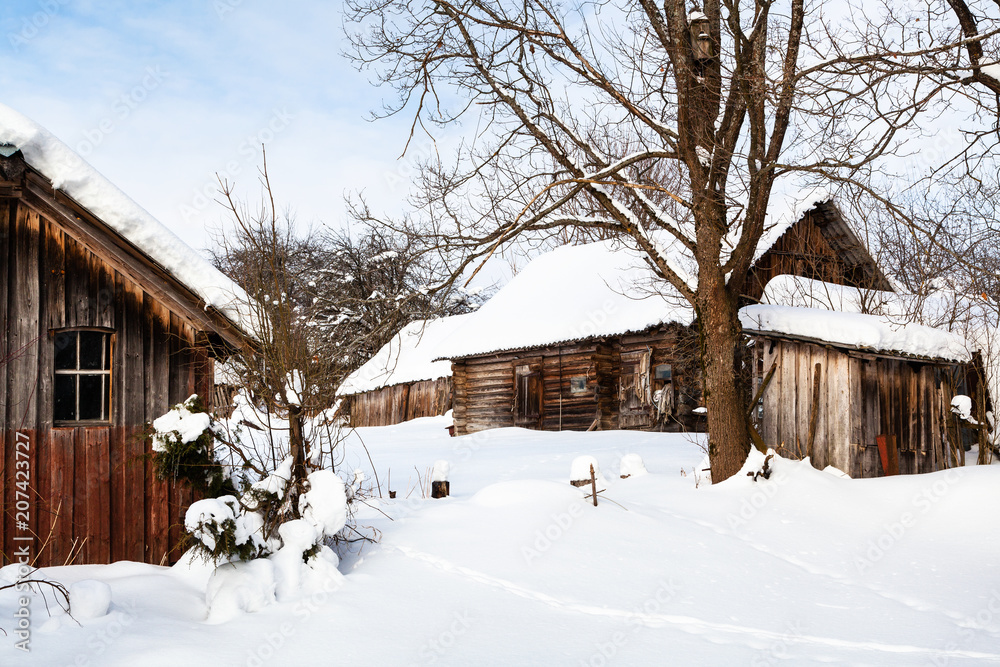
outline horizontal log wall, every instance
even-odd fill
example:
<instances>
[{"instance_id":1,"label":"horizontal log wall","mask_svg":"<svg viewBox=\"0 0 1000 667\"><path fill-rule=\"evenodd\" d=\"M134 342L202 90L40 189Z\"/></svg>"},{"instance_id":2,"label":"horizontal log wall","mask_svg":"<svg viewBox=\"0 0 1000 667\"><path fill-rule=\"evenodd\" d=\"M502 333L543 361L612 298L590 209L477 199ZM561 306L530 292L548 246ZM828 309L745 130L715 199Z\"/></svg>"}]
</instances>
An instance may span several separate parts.
<instances>
[{"instance_id":1,"label":"horizontal log wall","mask_svg":"<svg viewBox=\"0 0 1000 667\"><path fill-rule=\"evenodd\" d=\"M442 415L452 407L452 378L439 378L439 379L400 384L351 396L349 400L350 423L354 427L385 426L392 425L418 418Z\"/></svg>"},{"instance_id":2,"label":"horizontal log wall","mask_svg":"<svg viewBox=\"0 0 1000 667\"><path fill-rule=\"evenodd\" d=\"M544 430L562 430L615 429L623 427L619 410L619 380L622 367L622 351L652 349L654 364L670 363L674 370L675 391L682 400L678 407L682 414L690 416L700 397L700 385L692 331L679 325L671 325L640 334L607 340L595 340L580 344L547 347L477 356L453 361L455 427L458 435L493 428L514 426L514 366L529 359L540 361L543 389L542 412L539 427ZM639 423L627 423L624 427L661 428L665 425L651 414ZM579 392L573 390L573 378L586 378L585 391ZM681 422L672 421L669 428L681 428Z\"/></svg>"},{"instance_id":3,"label":"horizontal log wall","mask_svg":"<svg viewBox=\"0 0 1000 667\"><path fill-rule=\"evenodd\" d=\"M755 342L763 361L757 368L757 382L775 364L776 371L763 396L763 416L759 427L765 442L792 455L811 456L813 465L820 469L832 465L856 477L871 477L884 475L876 438L882 435L895 436L900 473L929 472L948 467L948 439L945 431L951 392L946 378L959 370L958 364L935 363L856 353L809 343L759 338ZM814 381L817 363L821 367L816 418L812 421ZM810 426L814 427L813 446L809 447Z\"/></svg>"},{"instance_id":4,"label":"horizontal log wall","mask_svg":"<svg viewBox=\"0 0 1000 667\"><path fill-rule=\"evenodd\" d=\"M141 437L142 426L194 392L211 397L212 360L195 343L195 330L177 315L58 224L21 200L0 200L0 333L0 426L5 446L0 476L1 560L9 563L24 533L16 527L16 439L30 439L30 531L35 537L32 554L38 565L61 564L74 552L77 563L99 563L125 559L158 563L178 557L174 548L182 536L183 516L194 495L188 488L156 480L148 459L149 441ZM110 423L67 428L53 425L53 328L100 327L113 330L112 407Z\"/></svg>"}]
</instances>

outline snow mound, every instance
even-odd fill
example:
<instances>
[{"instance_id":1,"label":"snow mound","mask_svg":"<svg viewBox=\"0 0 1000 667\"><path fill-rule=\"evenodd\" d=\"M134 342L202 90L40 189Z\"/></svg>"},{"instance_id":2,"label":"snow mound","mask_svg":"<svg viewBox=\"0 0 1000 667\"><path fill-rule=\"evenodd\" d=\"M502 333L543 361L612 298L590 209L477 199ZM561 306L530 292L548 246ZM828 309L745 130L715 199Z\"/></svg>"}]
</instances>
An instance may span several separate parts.
<instances>
[{"instance_id":1,"label":"snow mound","mask_svg":"<svg viewBox=\"0 0 1000 667\"><path fill-rule=\"evenodd\" d=\"M596 458L589 455L575 457L571 465L570 476L569 482L589 481L591 478L590 467L593 466L594 474L596 481L598 485L606 485L607 483L601 473L600 467Z\"/></svg>"},{"instance_id":2,"label":"snow mound","mask_svg":"<svg viewBox=\"0 0 1000 667\"><path fill-rule=\"evenodd\" d=\"M70 612L78 620L88 620L102 617L108 614L112 598L112 589L107 583L91 579L85 579L69 585Z\"/></svg>"},{"instance_id":3,"label":"snow mound","mask_svg":"<svg viewBox=\"0 0 1000 667\"><path fill-rule=\"evenodd\" d=\"M296 599L320 590L329 590L342 584L343 576L338 569L339 559L331 549L319 543L321 536L311 523L303 519L284 522L278 529L283 546L269 558L274 568L276 598L283 602ZM307 560L305 554L315 551Z\"/></svg>"},{"instance_id":4,"label":"snow mound","mask_svg":"<svg viewBox=\"0 0 1000 667\"><path fill-rule=\"evenodd\" d=\"M221 565L211 575L206 588L206 601L209 610L207 619L209 623L221 623L231 620L244 613L250 613L259 611L275 601L275 580L273 563L266 559L256 559L249 561L238 561Z\"/></svg>"},{"instance_id":5,"label":"snow mound","mask_svg":"<svg viewBox=\"0 0 1000 667\"><path fill-rule=\"evenodd\" d=\"M347 496L344 482L331 470L323 468L308 475L309 490L299 497L299 509L301 517L313 526L319 535L334 536L347 524Z\"/></svg>"},{"instance_id":6,"label":"snow mound","mask_svg":"<svg viewBox=\"0 0 1000 667\"><path fill-rule=\"evenodd\" d=\"M450 469L450 463L446 460L439 460L434 463L432 474L432 482L443 482L448 481Z\"/></svg>"},{"instance_id":7,"label":"snow mound","mask_svg":"<svg viewBox=\"0 0 1000 667\"><path fill-rule=\"evenodd\" d=\"M579 502L582 497L579 490L565 484L541 480L519 480L494 483L483 488L470 498L469 504L487 508L506 508L527 506L538 507L559 507Z\"/></svg>"},{"instance_id":8,"label":"snow mound","mask_svg":"<svg viewBox=\"0 0 1000 667\"><path fill-rule=\"evenodd\" d=\"M623 456L619 465L620 477L623 478L646 475L648 472L641 456L634 453L630 453Z\"/></svg>"}]
</instances>

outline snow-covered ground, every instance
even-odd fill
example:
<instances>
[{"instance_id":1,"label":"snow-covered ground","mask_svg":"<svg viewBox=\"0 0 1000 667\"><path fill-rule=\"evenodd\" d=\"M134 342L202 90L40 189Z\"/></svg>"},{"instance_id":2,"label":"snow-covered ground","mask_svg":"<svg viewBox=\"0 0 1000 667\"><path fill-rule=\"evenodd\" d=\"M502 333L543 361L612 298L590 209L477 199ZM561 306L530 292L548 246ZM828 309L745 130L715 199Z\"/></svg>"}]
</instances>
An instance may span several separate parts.
<instances>
[{"instance_id":1,"label":"snow-covered ground","mask_svg":"<svg viewBox=\"0 0 1000 667\"><path fill-rule=\"evenodd\" d=\"M111 612L101 616L100 585L88 584L79 597L97 608L76 621L64 615L48 616L39 597L31 606L31 654L15 651L12 629L17 600L10 590L0 592L0 664L77 665L640 665L771 665L775 664L968 665L1000 663L1000 470L995 466L876 480L847 480L797 462L774 460L771 479L754 482L744 474L714 487L699 479L702 447L685 436L635 433L544 433L507 429L448 439L442 419L424 419L394 427L362 429L349 444L343 469L370 469L363 441L378 469L383 496L390 477L396 500L375 500L357 516L359 524L380 531L380 543L364 545L342 559L343 580L294 602L277 603L221 622L206 623L205 568L165 568L133 563L48 569L44 574L65 583L96 579L111 586ZM608 484L597 508L567 482L574 457L594 455ZM449 462L452 498L424 500L416 480L441 458ZM650 474L618 479L618 461L629 452L641 455Z\"/></svg>"}]
</instances>

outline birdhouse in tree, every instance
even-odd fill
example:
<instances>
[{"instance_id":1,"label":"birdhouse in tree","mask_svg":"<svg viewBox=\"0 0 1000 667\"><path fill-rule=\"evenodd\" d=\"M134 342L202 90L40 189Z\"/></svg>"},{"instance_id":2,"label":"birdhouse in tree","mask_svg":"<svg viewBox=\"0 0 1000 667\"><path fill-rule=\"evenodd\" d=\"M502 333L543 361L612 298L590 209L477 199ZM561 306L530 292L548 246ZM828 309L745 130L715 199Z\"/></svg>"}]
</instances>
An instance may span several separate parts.
<instances>
[{"instance_id":1,"label":"birdhouse in tree","mask_svg":"<svg viewBox=\"0 0 1000 667\"><path fill-rule=\"evenodd\" d=\"M689 30L694 61L702 62L712 59L714 55L713 43L709 31L709 21L707 16L699 9L695 8L688 15Z\"/></svg>"}]
</instances>

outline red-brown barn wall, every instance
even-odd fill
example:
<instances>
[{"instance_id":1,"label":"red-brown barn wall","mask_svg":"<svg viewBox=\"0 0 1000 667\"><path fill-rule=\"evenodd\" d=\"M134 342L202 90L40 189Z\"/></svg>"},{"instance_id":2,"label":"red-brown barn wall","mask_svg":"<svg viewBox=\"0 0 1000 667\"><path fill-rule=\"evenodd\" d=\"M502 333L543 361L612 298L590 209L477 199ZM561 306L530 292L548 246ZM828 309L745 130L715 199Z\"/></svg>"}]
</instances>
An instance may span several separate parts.
<instances>
[{"instance_id":1,"label":"red-brown barn wall","mask_svg":"<svg viewBox=\"0 0 1000 667\"><path fill-rule=\"evenodd\" d=\"M145 424L191 394L211 387L212 360L195 345L196 331L134 282L71 237L61 226L18 199L0 200L0 333L0 416L5 450L0 471L0 562L14 560L15 549L29 544L35 565L61 564L74 552L76 563L100 563L123 559L160 563L180 556L174 548L181 537L184 513L194 496L189 488L157 480L147 457L151 443L138 435ZM112 374L112 416L110 423L85 427L53 427L53 345L50 330L70 327L102 327L114 330ZM26 531L17 530L17 461L28 461L29 528L34 541L14 541ZM18 458L15 442L17 432L31 439L28 459Z\"/></svg>"}]
</instances>

